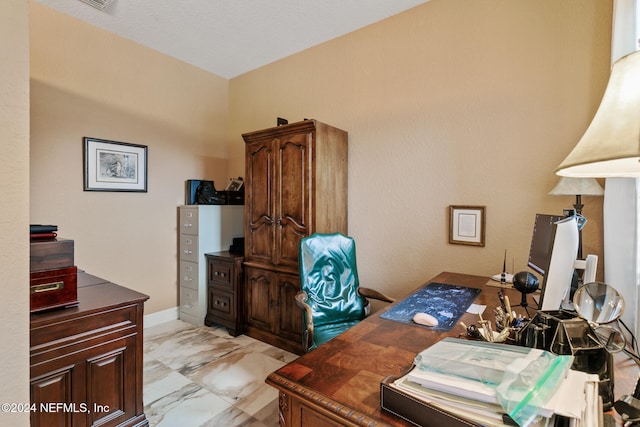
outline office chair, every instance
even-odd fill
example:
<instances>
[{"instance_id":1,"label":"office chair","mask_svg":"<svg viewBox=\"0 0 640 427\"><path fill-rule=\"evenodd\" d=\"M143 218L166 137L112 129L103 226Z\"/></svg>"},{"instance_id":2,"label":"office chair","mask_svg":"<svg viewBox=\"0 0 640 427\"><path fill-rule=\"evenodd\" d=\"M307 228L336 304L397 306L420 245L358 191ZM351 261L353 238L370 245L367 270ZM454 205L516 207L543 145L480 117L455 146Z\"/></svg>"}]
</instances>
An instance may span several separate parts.
<instances>
[{"instance_id":1,"label":"office chair","mask_svg":"<svg viewBox=\"0 0 640 427\"><path fill-rule=\"evenodd\" d=\"M355 242L352 238L339 233L325 234L316 233L300 240L299 266L301 289L295 297L296 303L303 311L303 347L305 352L312 350L355 325L369 314L370 306L367 297L387 302L395 302L392 298L371 289L360 287L356 263Z\"/></svg>"}]
</instances>

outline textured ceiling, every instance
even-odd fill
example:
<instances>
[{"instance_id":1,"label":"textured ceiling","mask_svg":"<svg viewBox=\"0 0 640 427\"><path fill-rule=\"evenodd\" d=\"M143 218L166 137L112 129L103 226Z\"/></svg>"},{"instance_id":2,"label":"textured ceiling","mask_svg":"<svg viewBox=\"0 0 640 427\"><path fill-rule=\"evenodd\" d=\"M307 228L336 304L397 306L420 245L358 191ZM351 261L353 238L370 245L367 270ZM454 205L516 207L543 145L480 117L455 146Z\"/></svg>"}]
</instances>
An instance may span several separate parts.
<instances>
[{"instance_id":1,"label":"textured ceiling","mask_svg":"<svg viewBox=\"0 0 640 427\"><path fill-rule=\"evenodd\" d=\"M182 0L114 0L103 12L78 0L34 0L39 3L98 27L121 36L225 78L231 78L381 20L428 1L424 0Z\"/></svg>"}]
</instances>

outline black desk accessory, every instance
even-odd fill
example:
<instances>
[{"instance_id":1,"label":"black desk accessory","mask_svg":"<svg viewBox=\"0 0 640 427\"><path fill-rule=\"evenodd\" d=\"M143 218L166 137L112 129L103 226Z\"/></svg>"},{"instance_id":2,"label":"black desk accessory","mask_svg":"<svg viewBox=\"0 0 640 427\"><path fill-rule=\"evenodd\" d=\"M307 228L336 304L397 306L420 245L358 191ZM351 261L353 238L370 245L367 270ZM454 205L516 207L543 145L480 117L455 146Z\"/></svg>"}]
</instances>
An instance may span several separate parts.
<instances>
[{"instance_id":1,"label":"black desk accessory","mask_svg":"<svg viewBox=\"0 0 640 427\"><path fill-rule=\"evenodd\" d=\"M517 340L519 345L543 349L556 354L574 355L572 369L600 375L599 393L602 398L604 410L610 409L614 403L613 389L614 385L614 372L613 353L621 351L626 347L626 341L620 331L608 325L617 321L624 311L624 299L613 287L601 282L594 282L583 285L574 293L573 304L576 311L561 310L551 311L538 311L534 317L520 333ZM630 400L631 403L620 403L622 410L630 411L633 407L634 402Z\"/></svg>"},{"instance_id":2,"label":"black desk accessory","mask_svg":"<svg viewBox=\"0 0 640 427\"><path fill-rule=\"evenodd\" d=\"M624 395L614 403L615 410L621 415L624 425L638 426L640 422L640 377L639 377L634 390L633 395Z\"/></svg>"},{"instance_id":3,"label":"black desk accessory","mask_svg":"<svg viewBox=\"0 0 640 427\"><path fill-rule=\"evenodd\" d=\"M523 271L514 275L513 282L514 288L522 293L521 302L517 305L524 308L530 318L530 314L528 310L527 294L535 292L539 287L539 280L536 276L529 272Z\"/></svg>"},{"instance_id":4,"label":"black desk accessory","mask_svg":"<svg viewBox=\"0 0 640 427\"><path fill-rule=\"evenodd\" d=\"M501 274L501 279L500 281L502 286L505 287L506 285L506 254L507 252L505 248L505 250L503 262L503 270Z\"/></svg>"}]
</instances>

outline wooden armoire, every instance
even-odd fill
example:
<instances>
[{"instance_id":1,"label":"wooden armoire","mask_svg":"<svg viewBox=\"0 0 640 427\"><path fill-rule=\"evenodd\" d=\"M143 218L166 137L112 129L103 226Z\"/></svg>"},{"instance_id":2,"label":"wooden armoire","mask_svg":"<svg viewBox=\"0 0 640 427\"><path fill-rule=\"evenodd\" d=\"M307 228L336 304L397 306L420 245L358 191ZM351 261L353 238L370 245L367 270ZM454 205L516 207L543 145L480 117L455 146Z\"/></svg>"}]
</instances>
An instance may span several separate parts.
<instances>
[{"instance_id":1,"label":"wooden armoire","mask_svg":"<svg viewBox=\"0 0 640 427\"><path fill-rule=\"evenodd\" d=\"M314 233L347 232L347 183L348 133L312 119L249 133L242 135L246 144L245 204L245 260L244 264L245 284L246 334L292 352L301 354L302 312L295 304L294 297L300 288L298 273L298 251L301 238Z\"/></svg>"}]
</instances>

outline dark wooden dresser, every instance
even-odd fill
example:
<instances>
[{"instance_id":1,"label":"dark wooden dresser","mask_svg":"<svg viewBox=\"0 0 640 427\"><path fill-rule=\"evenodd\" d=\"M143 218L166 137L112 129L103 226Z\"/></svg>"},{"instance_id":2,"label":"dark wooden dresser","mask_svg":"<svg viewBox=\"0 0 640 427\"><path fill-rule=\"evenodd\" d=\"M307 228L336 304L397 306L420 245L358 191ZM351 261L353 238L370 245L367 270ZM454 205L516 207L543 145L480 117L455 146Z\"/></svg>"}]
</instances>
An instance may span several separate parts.
<instances>
[{"instance_id":1,"label":"dark wooden dresser","mask_svg":"<svg viewBox=\"0 0 640 427\"><path fill-rule=\"evenodd\" d=\"M147 426L148 422L143 411L143 308L148 296L83 272L78 271L78 307L69 308L35 314L30 316L30 370L31 426Z\"/></svg>"}]
</instances>

